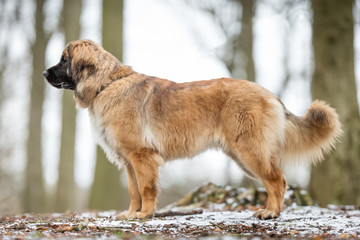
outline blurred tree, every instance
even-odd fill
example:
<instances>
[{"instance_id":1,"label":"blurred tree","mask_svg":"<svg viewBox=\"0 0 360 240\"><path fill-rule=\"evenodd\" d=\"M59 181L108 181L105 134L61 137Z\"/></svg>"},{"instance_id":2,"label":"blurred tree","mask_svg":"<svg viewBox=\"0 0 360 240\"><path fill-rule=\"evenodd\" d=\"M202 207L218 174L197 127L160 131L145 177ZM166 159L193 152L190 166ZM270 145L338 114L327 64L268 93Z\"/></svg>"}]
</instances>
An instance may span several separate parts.
<instances>
[{"instance_id":1,"label":"blurred tree","mask_svg":"<svg viewBox=\"0 0 360 240\"><path fill-rule=\"evenodd\" d=\"M311 177L310 190L314 198L323 204L327 203L350 204L360 204L360 146L360 125L359 106L357 100L356 85L354 71L354 25L353 12L354 0L348 0L338 1L336 0L312 0L313 16L313 43L315 63L315 69L312 82L312 95L314 99L322 99L327 101L333 107L337 109L343 126L344 135L333 154L328 156L328 159L312 169Z\"/></svg>"},{"instance_id":2,"label":"blurred tree","mask_svg":"<svg viewBox=\"0 0 360 240\"><path fill-rule=\"evenodd\" d=\"M9 183L11 184L13 182L12 177L7 174L1 166L0 168L0 190L2 194L0 196L0 214L7 213L12 210L13 210L11 206L9 206L10 201L12 200L9 196L9 186L5 186ZM5 100L4 94L5 96L4 85L4 74L6 67L6 63L8 59L8 41L0 42L0 57L1 55L0 64L0 114ZM8 156L8 151L4 142L3 133L0 139L0 163L2 167ZM11 23L6 20L4 11L0 11L0 28L9 31L9 26ZM0 131L2 132L3 129L2 118L0 118ZM4 8L5 1L0 2L0 8Z\"/></svg>"},{"instance_id":3,"label":"blurred tree","mask_svg":"<svg viewBox=\"0 0 360 240\"><path fill-rule=\"evenodd\" d=\"M0 106L1 108L3 97L3 76L5 69L8 56L8 41L4 41L4 43L0 43L0 54L1 58L0 63ZM0 11L0 25L1 29L5 29L8 31L9 26L7 25L10 25L6 20L4 11ZM0 7L3 8L4 8L5 2L0 2ZM0 120L1 122L1 117ZM1 151L1 147L0 149Z\"/></svg>"},{"instance_id":4,"label":"blurred tree","mask_svg":"<svg viewBox=\"0 0 360 240\"><path fill-rule=\"evenodd\" d=\"M4 74L6 67L6 63L8 59L8 44L9 42L6 35L5 37L6 41L0 42L0 57L1 55L0 62L0 112L1 114L1 110L4 99L4 96L5 92L3 91L4 87ZM0 11L0 27L3 31L5 28L8 32L10 27L11 23L11 22L7 21L5 11ZM3 146L1 143L3 142L0 142L0 157L1 155L0 162L2 160L4 152ZM5 7L5 5L6 1L0 1L0 9ZM2 126L2 118L0 118L0 129ZM1 174L2 169L0 167L0 176ZM13 23L14 19L12 19Z\"/></svg>"},{"instance_id":5,"label":"blurred tree","mask_svg":"<svg viewBox=\"0 0 360 240\"><path fill-rule=\"evenodd\" d=\"M24 212L40 212L44 211L45 196L42 169L42 157L41 136L42 130L41 125L44 94L44 79L42 73L45 68L45 51L49 38L44 31L43 25L44 23L43 8L45 0L36 0L35 23L35 35L36 39L32 46L33 60L32 81L30 101L29 135L27 142L27 159L25 177L25 186L23 196Z\"/></svg>"},{"instance_id":6,"label":"blurred tree","mask_svg":"<svg viewBox=\"0 0 360 240\"><path fill-rule=\"evenodd\" d=\"M111 164L106 158L105 154L99 146L97 149L97 154L95 174L94 182L92 186L90 198L89 207L93 209L124 209L128 207L129 202L125 188L120 183L120 173L116 166ZM123 0L107 0L103 2L103 22L102 26L103 46L106 50L110 52L120 60L122 60L123 50Z\"/></svg>"},{"instance_id":7,"label":"blurred tree","mask_svg":"<svg viewBox=\"0 0 360 240\"><path fill-rule=\"evenodd\" d=\"M61 144L60 151L59 174L56 196L56 201L55 210L61 212L67 209L75 210L75 197L76 185L74 179L74 164L76 117L76 110L73 98L73 91L68 91L63 91L62 106L62 121ZM82 6L81 1L64 0L62 16L62 21L65 38L66 43L78 39L80 34L80 18Z\"/></svg>"},{"instance_id":8,"label":"blurred tree","mask_svg":"<svg viewBox=\"0 0 360 240\"><path fill-rule=\"evenodd\" d=\"M256 1L252 0L230 0L236 5L236 9L242 9L237 11L236 20L237 24L236 31L227 31L227 41L224 47L225 51L223 55L221 56L232 76L232 77L240 79L246 79L251 81L255 81L255 73L253 55L253 23L254 13ZM226 25L222 27L226 29Z\"/></svg>"},{"instance_id":9,"label":"blurred tree","mask_svg":"<svg viewBox=\"0 0 360 240\"><path fill-rule=\"evenodd\" d=\"M256 80L253 57L253 20L255 12L256 0L238 0L216 1L209 1L205 0L203 1L188 1L189 4L192 4L209 13L214 17L216 23L220 28L226 38L226 42L220 49L220 57L233 77L240 79L246 79L252 81Z\"/></svg>"},{"instance_id":10,"label":"blurred tree","mask_svg":"<svg viewBox=\"0 0 360 240\"><path fill-rule=\"evenodd\" d=\"M16 40L18 45L23 43L27 46L29 39L25 29L30 25L26 23L35 16L26 16L23 11L23 5L25 0L0 0L0 28L1 32L0 51L0 132L0 210L0 214L11 213L15 213L23 211L23 202L22 198L23 190L23 177L16 168L23 170L23 166L19 168L13 163L18 160L19 152L25 150L22 146L26 140L20 137L24 128L18 125L24 124L27 119L14 119L14 113L18 110L23 110L18 108L20 106L14 106L14 101L18 96L18 90L23 89L22 83L30 80L23 77L23 70L31 66L32 62L31 59L32 53L28 47L19 54L13 54L14 33L19 32L23 32L22 38L20 42ZM13 84L15 80L18 84ZM30 72L25 70L26 74Z\"/></svg>"},{"instance_id":11,"label":"blurred tree","mask_svg":"<svg viewBox=\"0 0 360 240\"><path fill-rule=\"evenodd\" d=\"M220 49L219 57L224 63L233 78L240 79L246 79L250 81L256 81L256 77L253 56L253 20L255 13L255 9L257 2L256 0L237 0L217 1L217 2L204 0L195 3L195 4L212 15L225 36L226 40L225 44ZM232 160L228 159L227 165L225 169L225 176L227 176L227 183L231 184L231 178L230 169ZM246 186L253 185L253 181L251 181L247 178L244 177L241 184Z\"/></svg>"}]
</instances>

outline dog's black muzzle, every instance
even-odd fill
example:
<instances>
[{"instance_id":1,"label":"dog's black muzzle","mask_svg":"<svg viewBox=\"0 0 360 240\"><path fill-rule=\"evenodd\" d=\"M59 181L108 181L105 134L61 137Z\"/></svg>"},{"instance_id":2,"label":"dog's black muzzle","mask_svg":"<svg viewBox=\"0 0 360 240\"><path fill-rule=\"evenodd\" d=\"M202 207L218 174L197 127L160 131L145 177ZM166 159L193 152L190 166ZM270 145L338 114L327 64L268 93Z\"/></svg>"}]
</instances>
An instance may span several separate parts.
<instances>
[{"instance_id":1,"label":"dog's black muzzle","mask_svg":"<svg viewBox=\"0 0 360 240\"><path fill-rule=\"evenodd\" d=\"M67 75L66 68L63 64L60 63L48 69L43 72L43 75L49 83L53 86L57 88L61 88L73 90L75 89L75 84L72 78Z\"/></svg>"}]
</instances>

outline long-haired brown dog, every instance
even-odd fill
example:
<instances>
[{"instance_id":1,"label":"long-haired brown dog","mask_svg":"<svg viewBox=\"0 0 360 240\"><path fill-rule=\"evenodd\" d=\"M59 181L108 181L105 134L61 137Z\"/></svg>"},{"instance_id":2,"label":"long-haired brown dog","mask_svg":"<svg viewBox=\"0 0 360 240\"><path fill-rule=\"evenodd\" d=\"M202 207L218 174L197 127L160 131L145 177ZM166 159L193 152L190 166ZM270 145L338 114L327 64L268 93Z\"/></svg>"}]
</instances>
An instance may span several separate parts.
<instances>
[{"instance_id":1,"label":"long-haired brown dog","mask_svg":"<svg viewBox=\"0 0 360 240\"><path fill-rule=\"evenodd\" d=\"M275 218L280 214L287 185L279 166L280 161L294 161L306 158L310 163L323 159L323 153L330 151L341 134L341 126L336 111L321 101L314 101L304 117L297 117L287 110L281 101L270 92L258 85L249 81L226 78L178 84L168 80L147 76L133 71L130 67L123 64L97 44L89 40L79 40L68 43L64 50L60 62L43 73L50 84L56 87L74 90L74 97L77 107L88 108L93 126L97 133L98 141L112 163L126 167L128 178L128 188L131 201L128 211L118 215L119 219L152 217L156 206L158 173L158 167L171 160L179 158L192 157L210 148L220 149L231 158L251 177L262 181L267 190L268 196L266 208L255 213L256 217L263 219Z\"/></svg>"}]
</instances>

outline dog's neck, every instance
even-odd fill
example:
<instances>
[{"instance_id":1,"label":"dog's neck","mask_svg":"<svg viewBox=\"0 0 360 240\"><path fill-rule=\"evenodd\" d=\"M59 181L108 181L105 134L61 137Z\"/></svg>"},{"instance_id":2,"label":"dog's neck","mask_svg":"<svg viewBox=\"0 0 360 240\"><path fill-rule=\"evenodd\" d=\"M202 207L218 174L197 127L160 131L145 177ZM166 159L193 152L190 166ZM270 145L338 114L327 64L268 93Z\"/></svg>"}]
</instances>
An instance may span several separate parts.
<instances>
[{"instance_id":1,"label":"dog's neck","mask_svg":"<svg viewBox=\"0 0 360 240\"><path fill-rule=\"evenodd\" d=\"M112 72L109 77L111 81L104 85L102 85L100 89L96 92L96 96L95 97L98 95L109 86L114 82L120 80L129 76L135 73L130 66L125 65L121 64L123 63L117 62Z\"/></svg>"},{"instance_id":2,"label":"dog's neck","mask_svg":"<svg viewBox=\"0 0 360 240\"><path fill-rule=\"evenodd\" d=\"M113 81L115 81L128 76L134 73L134 72L131 67L123 64L119 61L118 60L115 64L114 68L110 75L110 79Z\"/></svg>"}]
</instances>

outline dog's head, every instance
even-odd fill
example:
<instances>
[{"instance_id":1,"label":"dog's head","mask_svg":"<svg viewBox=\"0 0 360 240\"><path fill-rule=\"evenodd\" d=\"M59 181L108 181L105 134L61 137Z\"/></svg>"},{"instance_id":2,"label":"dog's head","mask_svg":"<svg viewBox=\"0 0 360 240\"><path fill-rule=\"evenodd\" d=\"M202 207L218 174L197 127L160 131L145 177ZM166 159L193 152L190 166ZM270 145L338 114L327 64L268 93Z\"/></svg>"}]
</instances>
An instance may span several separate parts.
<instances>
[{"instance_id":1,"label":"dog's head","mask_svg":"<svg viewBox=\"0 0 360 240\"><path fill-rule=\"evenodd\" d=\"M71 68L71 60L68 53L64 51L62 55L59 63L52 67L44 71L43 74L44 76L51 85L57 88L61 88L74 90L75 88L75 82L73 78L72 79Z\"/></svg>"},{"instance_id":2,"label":"dog's head","mask_svg":"<svg viewBox=\"0 0 360 240\"><path fill-rule=\"evenodd\" d=\"M74 90L74 97L76 102L79 107L88 107L89 105L101 90L115 79L125 76L132 71L131 68L124 65L112 55L106 51L100 46L92 41L88 40L79 40L68 43L63 51L60 62L56 65L44 71L43 75L53 87Z\"/></svg>"}]
</instances>

